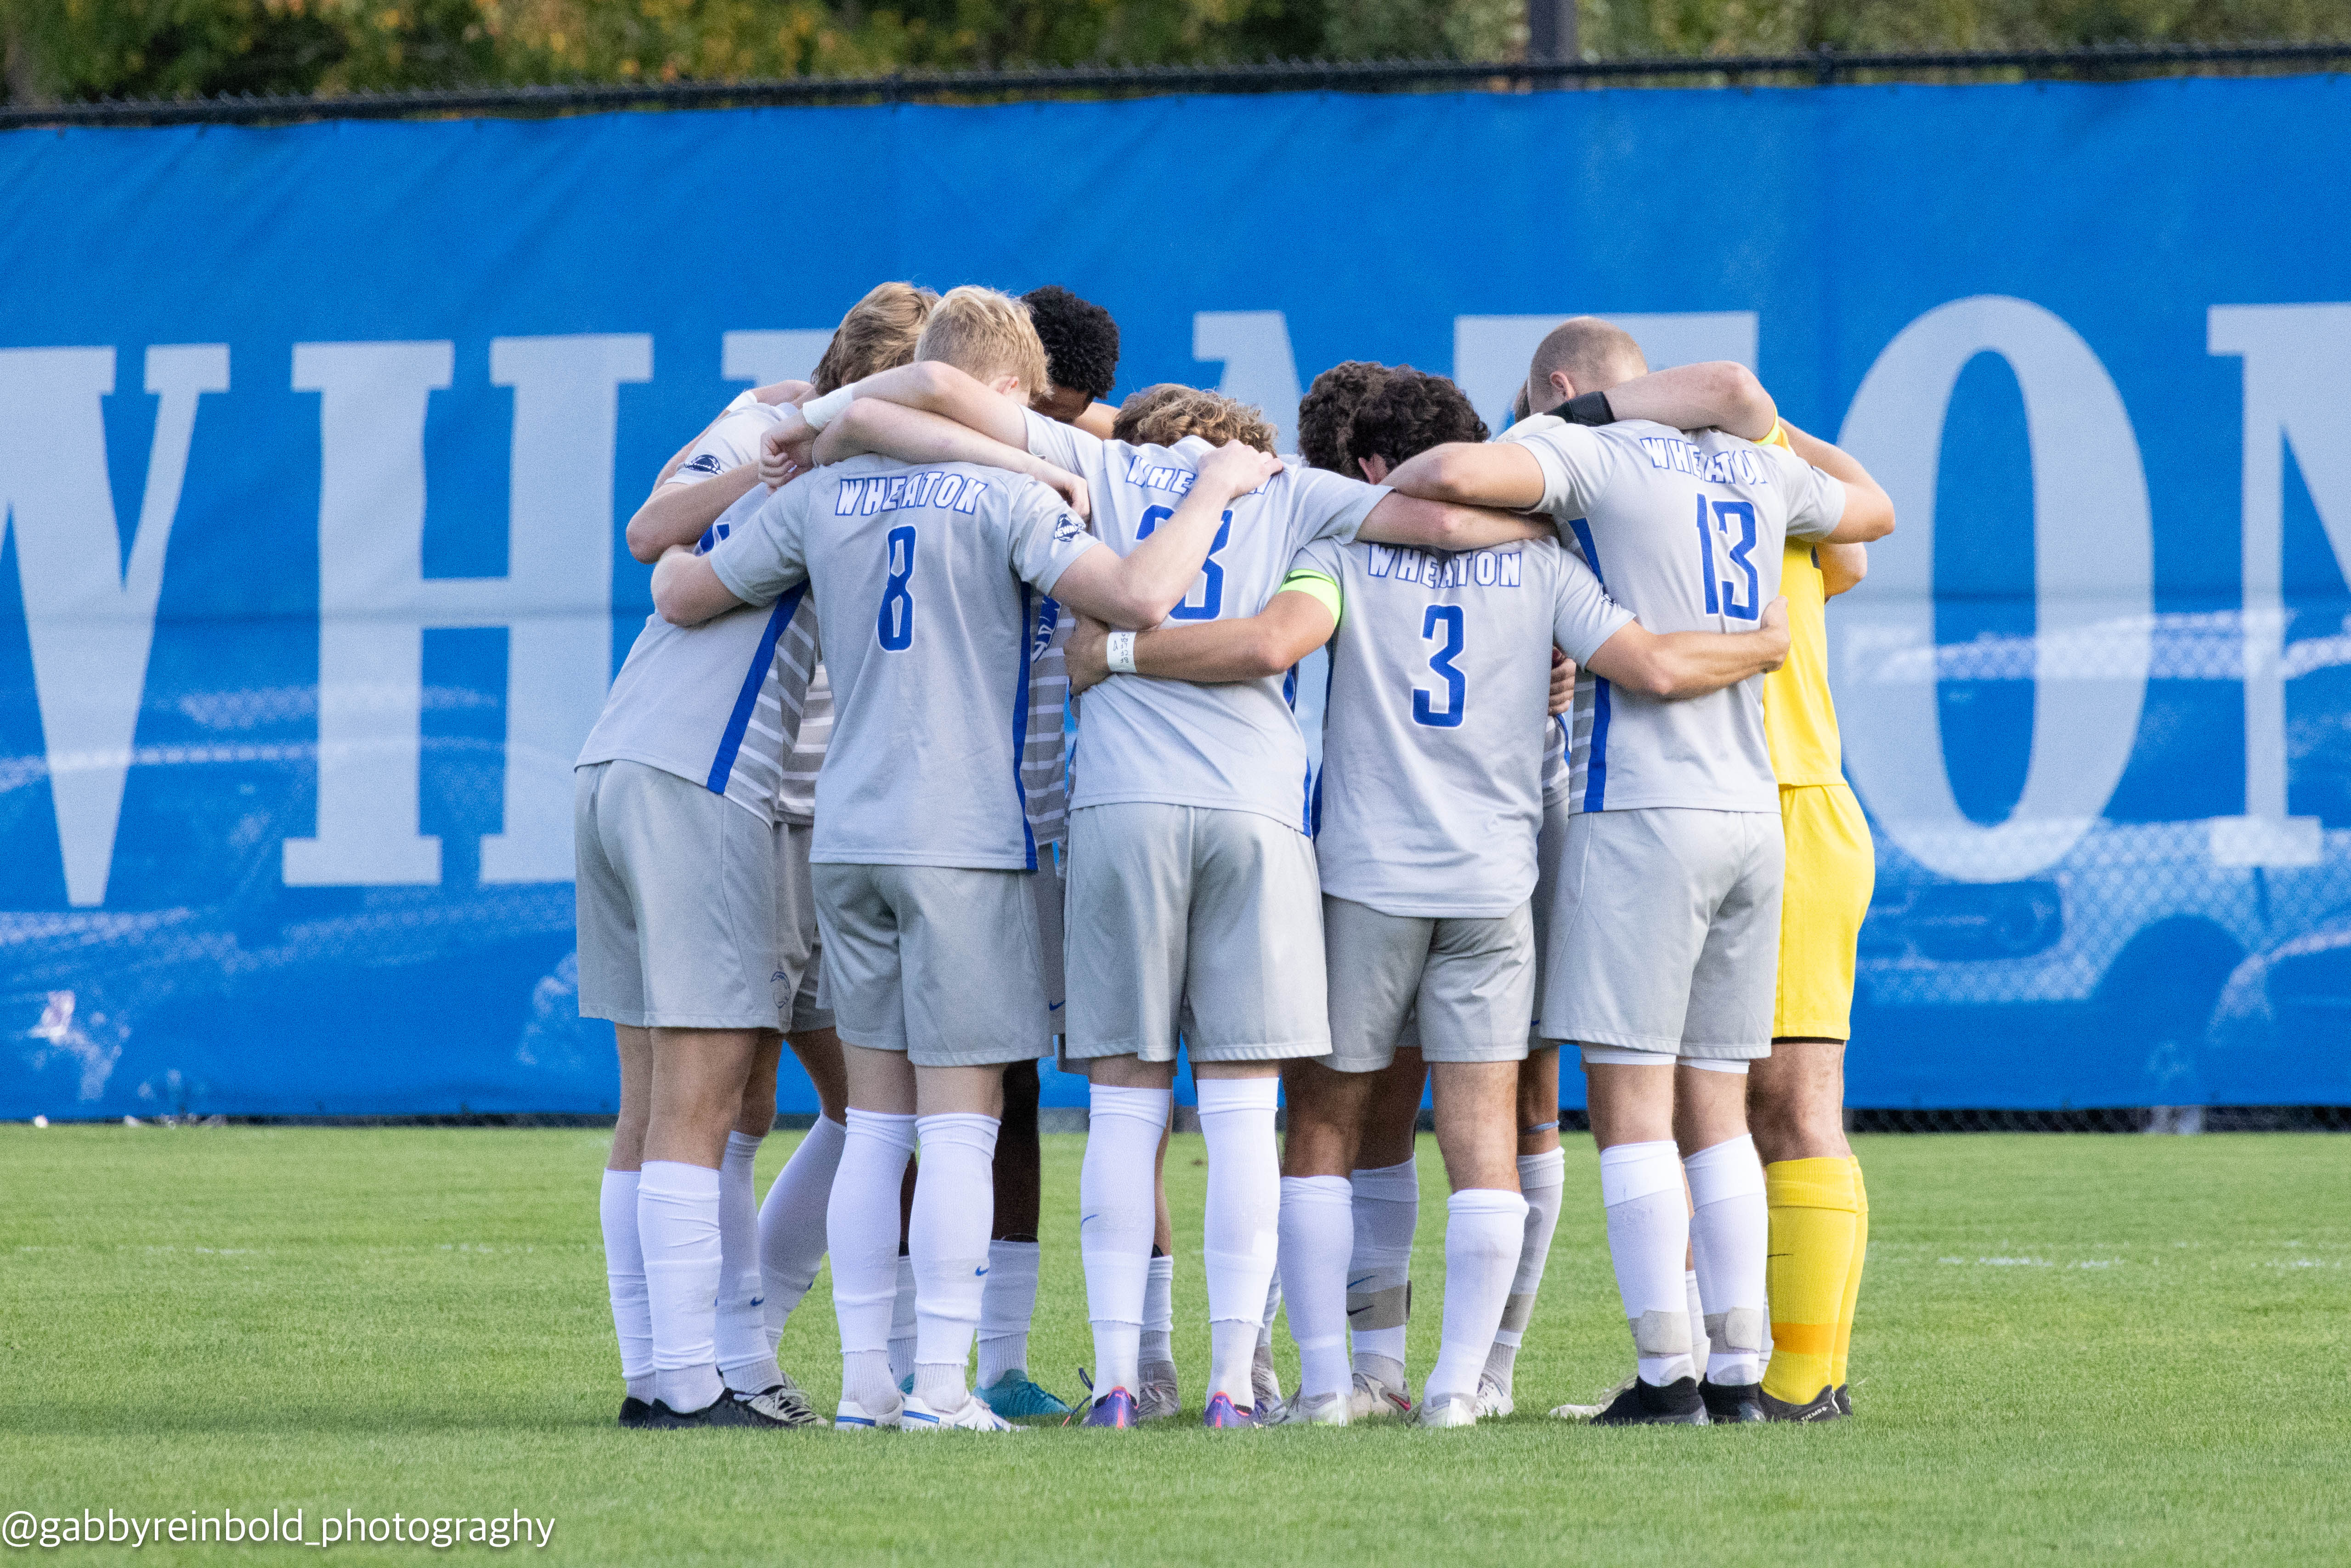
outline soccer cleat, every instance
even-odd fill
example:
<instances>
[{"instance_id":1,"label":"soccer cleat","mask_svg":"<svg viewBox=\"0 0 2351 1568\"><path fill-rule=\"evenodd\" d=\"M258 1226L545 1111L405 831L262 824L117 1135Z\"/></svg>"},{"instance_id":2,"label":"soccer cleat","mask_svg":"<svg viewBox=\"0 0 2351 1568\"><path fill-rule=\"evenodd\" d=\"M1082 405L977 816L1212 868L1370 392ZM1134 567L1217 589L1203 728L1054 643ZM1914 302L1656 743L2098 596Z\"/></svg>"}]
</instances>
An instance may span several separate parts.
<instances>
[{"instance_id":1,"label":"soccer cleat","mask_svg":"<svg viewBox=\"0 0 2351 1568\"><path fill-rule=\"evenodd\" d=\"M1145 1422L1167 1418L1180 1414L1180 1395L1176 1366L1172 1362L1144 1363L1140 1369L1140 1389L1136 1398L1135 1421Z\"/></svg>"},{"instance_id":2,"label":"soccer cleat","mask_svg":"<svg viewBox=\"0 0 2351 1568\"><path fill-rule=\"evenodd\" d=\"M1229 1396L1219 1393L1211 1398L1205 1412L1202 1424L1204 1427L1220 1429L1252 1427L1261 1425L1251 1409L1236 1406Z\"/></svg>"},{"instance_id":3,"label":"soccer cleat","mask_svg":"<svg viewBox=\"0 0 2351 1568\"><path fill-rule=\"evenodd\" d=\"M1069 1416L1072 1410L1064 1401L1032 1381L1023 1368L1007 1371L995 1384L974 1391L974 1396L985 1403L998 1416L1009 1419Z\"/></svg>"},{"instance_id":4,"label":"soccer cleat","mask_svg":"<svg viewBox=\"0 0 2351 1568\"><path fill-rule=\"evenodd\" d=\"M1351 1396L1351 1418L1359 1421L1406 1417L1412 1413L1413 1404L1408 1385L1400 1390L1378 1376L1360 1371L1353 1372Z\"/></svg>"},{"instance_id":5,"label":"soccer cleat","mask_svg":"<svg viewBox=\"0 0 2351 1568\"><path fill-rule=\"evenodd\" d=\"M899 1427L903 1404L885 1409L870 1409L860 1402L845 1396L839 1403L833 1427L838 1431L865 1431Z\"/></svg>"},{"instance_id":6,"label":"soccer cleat","mask_svg":"<svg viewBox=\"0 0 2351 1568\"><path fill-rule=\"evenodd\" d=\"M1262 1423L1268 1425L1321 1425L1341 1427L1350 1425L1351 1401L1348 1394L1343 1392L1310 1396L1301 1389L1298 1395L1271 1408L1272 1414Z\"/></svg>"},{"instance_id":7,"label":"soccer cleat","mask_svg":"<svg viewBox=\"0 0 2351 1568\"><path fill-rule=\"evenodd\" d=\"M1128 1428L1137 1425L1137 1403L1134 1395L1124 1388L1113 1388L1097 1394L1090 1404L1082 1426L1087 1427Z\"/></svg>"},{"instance_id":8,"label":"soccer cleat","mask_svg":"<svg viewBox=\"0 0 2351 1568\"><path fill-rule=\"evenodd\" d=\"M1253 1354L1251 1375L1253 1408L1261 1411L1271 1411L1282 1406L1284 1400L1277 1372L1273 1364L1270 1342L1260 1341Z\"/></svg>"},{"instance_id":9,"label":"soccer cleat","mask_svg":"<svg viewBox=\"0 0 2351 1568\"><path fill-rule=\"evenodd\" d=\"M1481 1373L1478 1392L1478 1413L1480 1418L1507 1416L1514 1413L1515 1406L1512 1390L1494 1377L1490 1373Z\"/></svg>"},{"instance_id":10,"label":"soccer cleat","mask_svg":"<svg viewBox=\"0 0 2351 1568\"><path fill-rule=\"evenodd\" d=\"M1844 1418L1846 1412L1837 1402L1834 1390L1825 1386L1811 1400L1799 1404L1781 1400L1758 1387L1756 1395L1764 1418L1773 1422L1814 1423Z\"/></svg>"},{"instance_id":11,"label":"soccer cleat","mask_svg":"<svg viewBox=\"0 0 2351 1568\"><path fill-rule=\"evenodd\" d=\"M1447 1428L1472 1427L1479 1421L1477 1401L1469 1396L1445 1395L1431 1399L1425 1395L1414 1418L1416 1424L1424 1427Z\"/></svg>"},{"instance_id":12,"label":"soccer cleat","mask_svg":"<svg viewBox=\"0 0 2351 1568\"><path fill-rule=\"evenodd\" d=\"M968 1394L960 1406L948 1410L938 1410L917 1396L907 1396L900 1410L899 1429L909 1433L956 1430L998 1433L1019 1431L978 1398Z\"/></svg>"},{"instance_id":13,"label":"soccer cleat","mask_svg":"<svg viewBox=\"0 0 2351 1568\"><path fill-rule=\"evenodd\" d=\"M1708 1379L1700 1381L1699 1392L1711 1425L1762 1423L1768 1418L1761 1402L1761 1391L1760 1384L1725 1385Z\"/></svg>"},{"instance_id":14,"label":"soccer cleat","mask_svg":"<svg viewBox=\"0 0 2351 1568\"><path fill-rule=\"evenodd\" d=\"M1853 1413L1849 1385L1838 1385L1834 1391L1834 1399L1842 1415L1850 1418Z\"/></svg>"},{"instance_id":15,"label":"soccer cleat","mask_svg":"<svg viewBox=\"0 0 2351 1568\"><path fill-rule=\"evenodd\" d=\"M1665 1385L1652 1385L1637 1379L1591 1421L1594 1426L1657 1425L1709 1425L1707 1406L1694 1378L1683 1377Z\"/></svg>"},{"instance_id":16,"label":"soccer cleat","mask_svg":"<svg viewBox=\"0 0 2351 1568\"><path fill-rule=\"evenodd\" d=\"M728 1389L710 1405L697 1411L677 1412L657 1398L653 1402L648 1425L659 1429L678 1429L709 1427L786 1428L807 1424L768 1392L754 1395Z\"/></svg>"},{"instance_id":17,"label":"soccer cleat","mask_svg":"<svg viewBox=\"0 0 2351 1568\"><path fill-rule=\"evenodd\" d=\"M625 1396L618 1418L618 1426L623 1428L635 1429L646 1428L653 1426L652 1404L632 1396Z\"/></svg>"}]
</instances>

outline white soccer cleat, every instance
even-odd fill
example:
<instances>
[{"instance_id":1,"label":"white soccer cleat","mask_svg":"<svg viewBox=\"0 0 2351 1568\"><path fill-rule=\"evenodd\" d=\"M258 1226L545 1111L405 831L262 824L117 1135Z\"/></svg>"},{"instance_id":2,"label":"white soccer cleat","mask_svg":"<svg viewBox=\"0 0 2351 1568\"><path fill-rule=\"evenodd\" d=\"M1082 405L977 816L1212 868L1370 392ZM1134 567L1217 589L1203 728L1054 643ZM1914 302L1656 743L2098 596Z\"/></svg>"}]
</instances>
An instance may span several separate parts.
<instances>
[{"instance_id":1,"label":"white soccer cleat","mask_svg":"<svg viewBox=\"0 0 2351 1568\"><path fill-rule=\"evenodd\" d=\"M1311 1396L1302 1391L1280 1405L1270 1407L1273 1412L1268 1425L1316 1425L1343 1427L1351 1424L1351 1396L1343 1392Z\"/></svg>"},{"instance_id":2,"label":"white soccer cleat","mask_svg":"<svg viewBox=\"0 0 2351 1568\"><path fill-rule=\"evenodd\" d=\"M1433 1398L1424 1397L1415 1418L1416 1424L1423 1427L1444 1428L1474 1427L1479 1421L1478 1403L1468 1395L1442 1395Z\"/></svg>"},{"instance_id":3,"label":"white soccer cleat","mask_svg":"<svg viewBox=\"0 0 2351 1568\"><path fill-rule=\"evenodd\" d=\"M986 1403L967 1395L963 1405L952 1410L938 1411L917 1396L906 1396L897 1423L901 1430L911 1433L957 1430L1002 1433L1021 1430L992 1411Z\"/></svg>"},{"instance_id":4,"label":"white soccer cleat","mask_svg":"<svg viewBox=\"0 0 2351 1568\"><path fill-rule=\"evenodd\" d=\"M855 1432L895 1428L900 1425L903 1405L882 1408L869 1408L858 1401L844 1396L839 1403L833 1425L836 1430Z\"/></svg>"},{"instance_id":5,"label":"white soccer cleat","mask_svg":"<svg viewBox=\"0 0 2351 1568\"><path fill-rule=\"evenodd\" d=\"M1634 1380L1628 1379L1603 1394L1598 1403L1587 1405L1569 1403L1553 1407L1548 1413L1552 1417L1562 1420L1588 1422L1605 1411L1617 1396L1632 1386Z\"/></svg>"},{"instance_id":6,"label":"white soccer cleat","mask_svg":"<svg viewBox=\"0 0 2351 1568\"><path fill-rule=\"evenodd\" d=\"M1284 1400L1277 1372L1273 1364L1270 1342L1260 1341L1254 1353L1251 1369L1252 1397L1255 1408L1261 1411L1272 1411L1282 1407Z\"/></svg>"},{"instance_id":7,"label":"white soccer cleat","mask_svg":"<svg viewBox=\"0 0 2351 1568\"><path fill-rule=\"evenodd\" d=\"M1355 1422L1406 1417L1412 1413L1413 1405L1408 1384L1401 1390L1380 1377L1358 1370L1353 1375L1350 1403L1351 1420Z\"/></svg>"},{"instance_id":8,"label":"white soccer cleat","mask_svg":"<svg viewBox=\"0 0 2351 1568\"><path fill-rule=\"evenodd\" d=\"M1172 1362L1145 1363L1139 1368L1139 1387L1136 1393L1135 1420L1139 1423L1169 1418L1178 1415L1181 1406L1176 1368Z\"/></svg>"},{"instance_id":9,"label":"white soccer cleat","mask_svg":"<svg viewBox=\"0 0 2351 1568\"><path fill-rule=\"evenodd\" d=\"M1514 1413L1515 1406L1512 1391L1489 1373L1481 1374L1477 1397L1478 1413L1480 1418L1506 1416Z\"/></svg>"}]
</instances>

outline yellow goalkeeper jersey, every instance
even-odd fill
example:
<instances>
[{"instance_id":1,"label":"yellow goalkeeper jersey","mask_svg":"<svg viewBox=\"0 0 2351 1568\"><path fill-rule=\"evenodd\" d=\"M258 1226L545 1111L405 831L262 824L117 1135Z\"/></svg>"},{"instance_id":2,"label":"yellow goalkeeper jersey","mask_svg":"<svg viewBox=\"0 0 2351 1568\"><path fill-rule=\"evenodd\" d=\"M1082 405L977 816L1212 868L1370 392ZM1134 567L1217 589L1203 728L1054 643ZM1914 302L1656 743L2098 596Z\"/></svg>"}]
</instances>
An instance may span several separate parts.
<instances>
[{"instance_id":1,"label":"yellow goalkeeper jersey","mask_svg":"<svg viewBox=\"0 0 2351 1568\"><path fill-rule=\"evenodd\" d=\"M1843 784L1840 736L1827 676L1824 580L1813 545L1791 539L1787 545L1781 586L1787 600L1791 631L1791 649L1782 668L1765 676L1764 712L1767 741L1778 783L1782 787Z\"/></svg>"}]
</instances>

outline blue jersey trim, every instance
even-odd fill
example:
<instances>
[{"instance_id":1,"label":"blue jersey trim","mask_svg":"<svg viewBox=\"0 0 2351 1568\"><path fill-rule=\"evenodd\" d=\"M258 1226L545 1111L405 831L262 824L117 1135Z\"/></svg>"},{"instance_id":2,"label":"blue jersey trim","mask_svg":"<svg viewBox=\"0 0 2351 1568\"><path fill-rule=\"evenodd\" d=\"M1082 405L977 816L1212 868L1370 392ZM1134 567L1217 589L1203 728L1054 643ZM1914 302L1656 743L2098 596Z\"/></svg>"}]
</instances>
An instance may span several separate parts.
<instances>
[{"instance_id":1,"label":"blue jersey trim","mask_svg":"<svg viewBox=\"0 0 2351 1568\"><path fill-rule=\"evenodd\" d=\"M1036 845L1029 814L1025 783L1022 771L1029 719L1032 637L1037 622L1031 617L1031 589L1025 581L1021 586L1021 635L1019 646L1020 659L1014 703L1012 734L1012 775L1024 837L1028 871L1038 870ZM1058 605L1053 606L1058 619ZM1046 604L1055 603L1048 598Z\"/></svg>"},{"instance_id":2,"label":"blue jersey trim","mask_svg":"<svg viewBox=\"0 0 2351 1568\"><path fill-rule=\"evenodd\" d=\"M1594 675L1594 713L1587 766L1586 784L1581 809L1590 812L1604 810L1606 780L1606 742L1612 706L1610 683ZM1605 588L1604 579L1587 518L1573 519L1570 526L1596 580Z\"/></svg>"},{"instance_id":3,"label":"blue jersey trim","mask_svg":"<svg viewBox=\"0 0 2351 1568\"><path fill-rule=\"evenodd\" d=\"M765 628L716 751L705 785L711 792L724 795L760 692L773 661L777 642L797 611L808 588L803 580L778 599Z\"/></svg>"}]
</instances>

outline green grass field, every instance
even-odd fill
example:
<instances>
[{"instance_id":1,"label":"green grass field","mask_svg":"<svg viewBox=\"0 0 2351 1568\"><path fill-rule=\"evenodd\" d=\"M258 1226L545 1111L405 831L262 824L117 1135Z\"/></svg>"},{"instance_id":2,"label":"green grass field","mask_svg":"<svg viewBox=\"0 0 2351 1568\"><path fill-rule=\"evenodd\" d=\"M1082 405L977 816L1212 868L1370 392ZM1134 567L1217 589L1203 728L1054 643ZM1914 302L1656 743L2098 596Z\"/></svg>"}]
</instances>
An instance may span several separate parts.
<instances>
[{"instance_id":1,"label":"green grass field","mask_svg":"<svg viewBox=\"0 0 2351 1568\"><path fill-rule=\"evenodd\" d=\"M9 1128L0 1129L0 1510L37 1515L307 1511L315 1542L319 1514L527 1515L556 1521L547 1560L619 1564L836 1560L1673 1562L1677 1563L2341 1562L2351 1556L2351 1142L2323 1136L1927 1136L1865 1141L1876 1228L1854 1360L1856 1420L1829 1427L1607 1431L1549 1421L1541 1411L1614 1382L1630 1352L1607 1268L1589 1142L1571 1141L1567 1207L1519 1375L1520 1416L1458 1433L1378 1427L1213 1435L1185 1425L1121 1435L1051 1429L1004 1439L791 1433L622 1433L611 1425L619 1396L594 1208L604 1136L589 1131ZM1088 1352L1073 1211L1081 1139L1047 1137L1046 1268L1031 1370L1070 1396ZM1198 1233L1200 1143L1179 1138L1167 1166L1179 1236L1177 1350L1194 1407L1207 1356ZM1414 1376L1433 1360L1439 1319L1443 1189L1434 1145L1425 1139ZM839 1375L824 1278L791 1322L784 1359L828 1411ZM305 1554L305 1548L66 1548L38 1556L146 1563ZM337 1546L334 1557L396 1560L431 1548ZM762 1158L762 1186L795 1138L779 1134Z\"/></svg>"}]
</instances>

